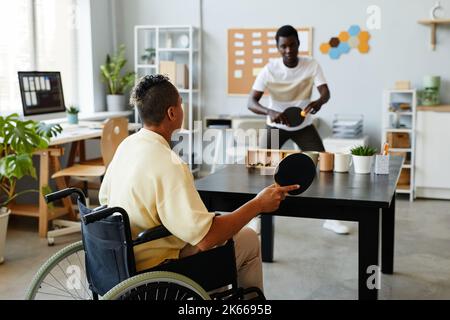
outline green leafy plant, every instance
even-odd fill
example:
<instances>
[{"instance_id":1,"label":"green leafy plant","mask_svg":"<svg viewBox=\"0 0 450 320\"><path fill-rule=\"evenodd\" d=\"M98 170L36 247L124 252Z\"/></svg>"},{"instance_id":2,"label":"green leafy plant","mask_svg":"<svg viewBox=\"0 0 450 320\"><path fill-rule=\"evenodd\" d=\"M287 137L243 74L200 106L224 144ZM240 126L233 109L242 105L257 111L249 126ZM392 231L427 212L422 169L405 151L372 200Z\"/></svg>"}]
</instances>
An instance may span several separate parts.
<instances>
[{"instance_id":1,"label":"green leafy plant","mask_svg":"<svg viewBox=\"0 0 450 320\"><path fill-rule=\"evenodd\" d=\"M369 146L365 146L361 145L362 146L357 146L351 149L351 154L357 156L372 156L377 153L377 149Z\"/></svg>"},{"instance_id":2,"label":"green leafy plant","mask_svg":"<svg viewBox=\"0 0 450 320\"><path fill-rule=\"evenodd\" d=\"M122 69L123 69L127 62L125 58L125 46L121 45L118 52L111 56L108 53L105 64L100 66L102 81L107 84L107 88L108 94L113 95L123 95L125 91L133 86L135 79L135 73L131 72L123 73Z\"/></svg>"},{"instance_id":3,"label":"green leafy plant","mask_svg":"<svg viewBox=\"0 0 450 320\"><path fill-rule=\"evenodd\" d=\"M14 114L4 117L0 116L0 207L6 206L14 199L23 194L38 191L33 189L26 190L16 193L17 181L26 176L30 176L36 179L36 171L33 164L32 155L37 150L47 148L51 137L57 134L63 129L58 125L42 125L32 120L24 121L20 119L18 114Z\"/></svg>"},{"instance_id":4,"label":"green leafy plant","mask_svg":"<svg viewBox=\"0 0 450 320\"><path fill-rule=\"evenodd\" d=\"M43 122L39 122L37 126L36 131L40 136L46 137L49 139L53 137L55 137L63 131L62 127L58 124L47 124Z\"/></svg>"},{"instance_id":5,"label":"green leafy plant","mask_svg":"<svg viewBox=\"0 0 450 320\"><path fill-rule=\"evenodd\" d=\"M146 47L145 52L141 57L141 59L148 62L152 64L156 54L156 49L154 48L147 48Z\"/></svg>"},{"instance_id":6,"label":"green leafy plant","mask_svg":"<svg viewBox=\"0 0 450 320\"><path fill-rule=\"evenodd\" d=\"M79 109L74 106L70 106L69 108L66 108L66 112L69 114L77 114L79 113Z\"/></svg>"}]
</instances>

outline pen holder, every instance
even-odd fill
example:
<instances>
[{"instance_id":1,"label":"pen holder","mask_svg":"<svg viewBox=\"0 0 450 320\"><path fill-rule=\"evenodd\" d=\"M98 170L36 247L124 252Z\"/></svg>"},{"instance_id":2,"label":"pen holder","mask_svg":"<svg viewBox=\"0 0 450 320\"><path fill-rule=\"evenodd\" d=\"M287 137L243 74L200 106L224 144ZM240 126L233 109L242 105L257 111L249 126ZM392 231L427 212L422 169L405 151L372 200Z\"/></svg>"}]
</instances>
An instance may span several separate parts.
<instances>
[{"instance_id":1,"label":"pen holder","mask_svg":"<svg viewBox=\"0 0 450 320\"><path fill-rule=\"evenodd\" d=\"M389 155L376 155L375 162L375 174L389 174Z\"/></svg>"}]
</instances>

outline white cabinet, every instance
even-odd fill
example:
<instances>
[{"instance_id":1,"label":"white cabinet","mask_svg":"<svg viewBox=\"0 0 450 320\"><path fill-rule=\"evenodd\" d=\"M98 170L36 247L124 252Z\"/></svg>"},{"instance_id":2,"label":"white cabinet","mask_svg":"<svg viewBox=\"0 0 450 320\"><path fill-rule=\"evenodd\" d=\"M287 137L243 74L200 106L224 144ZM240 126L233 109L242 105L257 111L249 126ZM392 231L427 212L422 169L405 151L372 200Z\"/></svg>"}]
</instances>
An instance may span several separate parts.
<instances>
[{"instance_id":1,"label":"white cabinet","mask_svg":"<svg viewBox=\"0 0 450 320\"><path fill-rule=\"evenodd\" d=\"M417 143L416 172L416 192L418 197L445 199L450 199L450 112L437 112L431 111L418 111L417 120Z\"/></svg>"},{"instance_id":2,"label":"white cabinet","mask_svg":"<svg viewBox=\"0 0 450 320\"><path fill-rule=\"evenodd\" d=\"M201 99L200 95L201 87L200 63L201 59L201 32L196 28L189 25L172 26L154 25L137 25L135 29L135 46L134 50L135 70L138 78L146 75L157 74L163 74L169 77L171 81L177 88L182 98L185 117L182 130L173 137L174 141L179 141L178 145L174 147L193 172L198 171L198 166L195 165L198 146L194 145L195 121L201 118ZM135 110L136 123L140 122L137 110Z\"/></svg>"}]
</instances>

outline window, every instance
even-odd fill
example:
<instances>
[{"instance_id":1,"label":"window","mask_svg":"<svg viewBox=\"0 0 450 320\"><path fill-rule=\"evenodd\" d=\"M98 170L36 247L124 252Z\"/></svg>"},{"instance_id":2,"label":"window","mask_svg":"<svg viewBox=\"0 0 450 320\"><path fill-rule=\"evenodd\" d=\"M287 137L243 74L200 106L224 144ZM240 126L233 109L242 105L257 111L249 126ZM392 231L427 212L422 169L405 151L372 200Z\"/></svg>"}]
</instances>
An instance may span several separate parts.
<instances>
[{"instance_id":1,"label":"window","mask_svg":"<svg viewBox=\"0 0 450 320\"><path fill-rule=\"evenodd\" d=\"M0 114L6 114L17 112L21 113L22 107L17 71L60 71L62 79L66 104L77 104L77 68L77 33L76 22L77 0L0 0Z\"/></svg>"}]
</instances>

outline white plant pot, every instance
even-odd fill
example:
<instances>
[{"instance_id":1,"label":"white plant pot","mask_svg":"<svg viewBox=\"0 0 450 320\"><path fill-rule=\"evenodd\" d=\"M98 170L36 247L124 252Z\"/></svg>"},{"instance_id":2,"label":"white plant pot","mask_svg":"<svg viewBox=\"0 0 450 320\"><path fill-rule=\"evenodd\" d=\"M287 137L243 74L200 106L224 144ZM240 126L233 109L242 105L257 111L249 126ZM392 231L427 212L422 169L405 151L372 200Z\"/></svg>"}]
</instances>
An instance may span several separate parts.
<instances>
[{"instance_id":1,"label":"white plant pot","mask_svg":"<svg viewBox=\"0 0 450 320\"><path fill-rule=\"evenodd\" d=\"M123 95L107 95L107 107L108 111L124 111L126 108L125 96Z\"/></svg>"},{"instance_id":2,"label":"white plant pot","mask_svg":"<svg viewBox=\"0 0 450 320\"><path fill-rule=\"evenodd\" d=\"M354 169L355 173L360 174L370 174L371 172L372 164L374 156L360 156L352 155Z\"/></svg>"},{"instance_id":3,"label":"white plant pot","mask_svg":"<svg viewBox=\"0 0 450 320\"><path fill-rule=\"evenodd\" d=\"M0 211L0 264L2 264L4 260L4 255L6 240L7 229L10 212L11 212L10 209L1 206Z\"/></svg>"}]
</instances>

